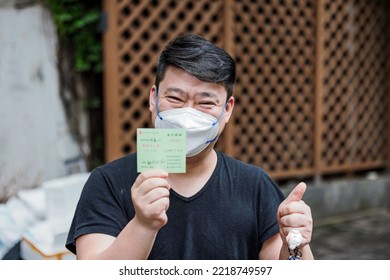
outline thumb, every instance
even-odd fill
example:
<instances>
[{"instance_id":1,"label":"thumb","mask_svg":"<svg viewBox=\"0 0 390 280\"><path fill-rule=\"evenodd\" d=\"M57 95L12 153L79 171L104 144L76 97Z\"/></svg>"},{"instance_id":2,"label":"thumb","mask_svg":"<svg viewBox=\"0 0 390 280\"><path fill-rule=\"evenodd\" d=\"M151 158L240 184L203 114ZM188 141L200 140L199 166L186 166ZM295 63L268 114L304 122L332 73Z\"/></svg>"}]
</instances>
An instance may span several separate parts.
<instances>
[{"instance_id":1,"label":"thumb","mask_svg":"<svg viewBox=\"0 0 390 280\"><path fill-rule=\"evenodd\" d=\"M303 200L302 199L307 187L305 183L301 182L294 188L285 200L287 202L292 202L296 201L297 202L301 200Z\"/></svg>"}]
</instances>

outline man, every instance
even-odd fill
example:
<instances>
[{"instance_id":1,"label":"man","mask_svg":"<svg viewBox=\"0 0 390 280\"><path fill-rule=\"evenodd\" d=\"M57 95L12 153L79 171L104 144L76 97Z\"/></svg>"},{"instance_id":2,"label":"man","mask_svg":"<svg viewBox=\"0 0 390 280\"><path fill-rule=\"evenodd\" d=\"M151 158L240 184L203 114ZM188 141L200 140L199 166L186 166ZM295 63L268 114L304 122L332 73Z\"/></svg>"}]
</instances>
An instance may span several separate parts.
<instances>
[{"instance_id":1,"label":"man","mask_svg":"<svg viewBox=\"0 0 390 280\"><path fill-rule=\"evenodd\" d=\"M155 128L184 128L187 132L186 174L169 174L162 170L153 170L137 173L135 153L109 163L94 170L85 186L78 204L66 245L68 249L77 254L77 259L287 259L290 255L304 259L313 259L309 244L312 233L312 220L310 208L301 200L306 188L304 183L299 184L285 200L279 189L261 168L243 163L213 149L217 139L231 115L234 107L233 86L235 78L235 62L226 52L198 35L183 35L170 43L162 53L158 61L155 85L150 90L150 109ZM288 248L287 234L293 230L298 234L297 248Z\"/></svg>"}]
</instances>

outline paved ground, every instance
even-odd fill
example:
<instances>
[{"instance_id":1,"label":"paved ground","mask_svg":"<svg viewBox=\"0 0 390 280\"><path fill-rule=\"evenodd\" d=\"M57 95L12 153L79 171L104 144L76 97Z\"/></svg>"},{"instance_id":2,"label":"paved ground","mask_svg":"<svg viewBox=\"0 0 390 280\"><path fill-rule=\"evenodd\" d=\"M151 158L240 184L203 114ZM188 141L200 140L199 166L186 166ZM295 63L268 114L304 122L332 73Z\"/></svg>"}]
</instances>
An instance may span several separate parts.
<instances>
[{"instance_id":1,"label":"paved ground","mask_svg":"<svg viewBox=\"0 0 390 280\"><path fill-rule=\"evenodd\" d=\"M315 258L319 260L390 260L390 209L382 209L378 210L372 210L368 212L318 221L315 221L314 228L313 237L311 245Z\"/></svg>"},{"instance_id":2,"label":"paved ground","mask_svg":"<svg viewBox=\"0 0 390 280\"><path fill-rule=\"evenodd\" d=\"M390 209L380 209L362 213L358 213L353 215L341 216L315 221L314 228L313 237L311 245L315 259L320 260L390 260ZM15 246L3 259L16 259L20 258L19 253L19 246Z\"/></svg>"}]
</instances>

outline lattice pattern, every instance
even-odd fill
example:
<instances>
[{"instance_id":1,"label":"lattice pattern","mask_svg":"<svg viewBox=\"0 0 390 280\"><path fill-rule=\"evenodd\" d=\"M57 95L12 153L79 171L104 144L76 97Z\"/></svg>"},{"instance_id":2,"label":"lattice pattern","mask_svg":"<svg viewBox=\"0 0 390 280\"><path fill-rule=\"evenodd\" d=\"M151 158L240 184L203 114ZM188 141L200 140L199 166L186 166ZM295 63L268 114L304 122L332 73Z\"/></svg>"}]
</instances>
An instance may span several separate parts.
<instances>
[{"instance_id":1,"label":"lattice pattern","mask_svg":"<svg viewBox=\"0 0 390 280\"><path fill-rule=\"evenodd\" d=\"M181 33L188 32L200 33L217 44L221 42L220 32L223 23L221 20L222 2L217 1L123 1L117 0L118 11L118 55L119 63L118 67L120 88L119 86L120 104L119 108L121 132L119 138L121 153L125 154L136 150L136 127L151 127L150 114L148 108L150 87L154 84L155 70L155 64L162 47L169 41Z\"/></svg>"},{"instance_id":2,"label":"lattice pattern","mask_svg":"<svg viewBox=\"0 0 390 280\"><path fill-rule=\"evenodd\" d=\"M218 145L223 150L243 161L262 166L276 179L293 177L383 167L390 156L388 149L389 127L386 100L388 96L387 34L385 1L335 0L277 0L149 0L105 0L105 4L116 21L111 22L110 39L106 41L106 52L114 62L106 72L108 77L106 91L106 137L107 161L135 151L136 127L151 127L150 114L148 109L149 91L154 82L155 64L162 47L169 41L181 33L190 32L199 33L220 46L227 48L237 61L237 83L235 89L236 106L231 121ZM319 43L323 51L319 56L316 48Z\"/></svg>"},{"instance_id":3,"label":"lattice pattern","mask_svg":"<svg viewBox=\"0 0 390 280\"><path fill-rule=\"evenodd\" d=\"M309 172L313 166L314 83L315 57L314 41L315 37L315 8L312 1L236 1L235 55L238 63L238 75L236 91L237 105L235 109L235 155L245 161L260 165L272 173L293 172Z\"/></svg>"},{"instance_id":4,"label":"lattice pattern","mask_svg":"<svg viewBox=\"0 0 390 280\"><path fill-rule=\"evenodd\" d=\"M351 1L347 0L333 1L328 0L325 4L324 19L324 48L323 111L322 144L321 151L323 170L339 170L347 169L354 170L370 165L383 164L388 156L387 143L387 112L386 96L389 90L386 83L388 79L387 64L388 60L386 43L388 36L386 29L385 1Z\"/></svg>"}]
</instances>

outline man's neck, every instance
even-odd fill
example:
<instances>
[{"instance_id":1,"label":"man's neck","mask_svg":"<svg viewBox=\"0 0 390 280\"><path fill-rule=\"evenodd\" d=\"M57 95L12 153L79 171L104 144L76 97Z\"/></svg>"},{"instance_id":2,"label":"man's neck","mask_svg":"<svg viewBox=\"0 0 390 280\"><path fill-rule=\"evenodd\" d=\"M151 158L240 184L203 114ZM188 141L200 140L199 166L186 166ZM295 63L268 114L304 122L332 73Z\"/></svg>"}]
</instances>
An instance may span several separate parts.
<instances>
[{"instance_id":1,"label":"man's neck","mask_svg":"<svg viewBox=\"0 0 390 280\"><path fill-rule=\"evenodd\" d=\"M190 157L186 159L186 173L184 173L188 176L190 176L193 174L198 175L204 173L212 167L214 166L214 165L217 161L217 155L214 149L210 149L210 150L193 157Z\"/></svg>"},{"instance_id":2,"label":"man's neck","mask_svg":"<svg viewBox=\"0 0 390 280\"><path fill-rule=\"evenodd\" d=\"M210 150L193 157L187 158L186 165L186 173L180 174L170 174L168 179L173 189L180 194L186 197L189 197L197 193L207 182L213 173L217 163L217 155L214 149L210 149Z\"/></svg>"}]
</instances>

